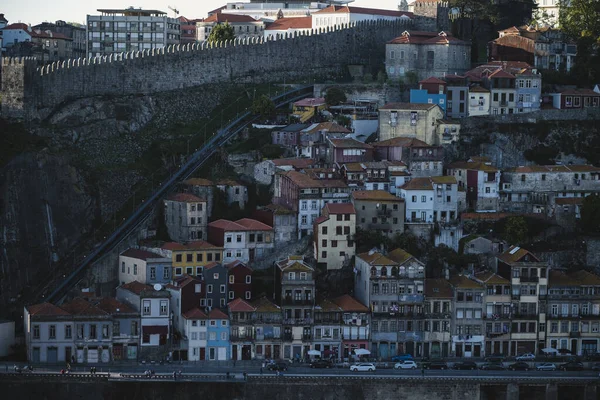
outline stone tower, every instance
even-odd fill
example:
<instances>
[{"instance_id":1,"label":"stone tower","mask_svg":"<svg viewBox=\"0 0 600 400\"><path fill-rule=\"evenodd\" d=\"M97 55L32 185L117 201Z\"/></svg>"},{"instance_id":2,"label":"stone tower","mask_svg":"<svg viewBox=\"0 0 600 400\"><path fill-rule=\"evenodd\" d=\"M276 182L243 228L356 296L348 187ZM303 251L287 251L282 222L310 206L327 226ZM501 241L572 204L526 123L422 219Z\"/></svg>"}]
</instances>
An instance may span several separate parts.
<instances>
[{"instance_id":1,"label":"stone tower","mask_svg":"<svg viewBox=\"0 0 600 400\"><path fill-rule=\"evenodd\" d=\"M450 26L449 11L450 11L448 2L444 0L416 0L409 5L409 11L412 11L415 15L435 20L437 31L450 31Z\"/></svg>"}]
</instances>

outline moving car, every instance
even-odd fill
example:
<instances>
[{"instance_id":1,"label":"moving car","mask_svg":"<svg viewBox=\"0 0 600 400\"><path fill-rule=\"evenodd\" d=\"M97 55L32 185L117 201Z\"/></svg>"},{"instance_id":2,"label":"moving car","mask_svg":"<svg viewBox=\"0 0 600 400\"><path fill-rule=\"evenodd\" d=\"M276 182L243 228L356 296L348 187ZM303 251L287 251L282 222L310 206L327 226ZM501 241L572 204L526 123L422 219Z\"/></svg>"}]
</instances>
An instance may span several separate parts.
<instances>
[{"instance_id":1,"label":"moving car","mask_svg":"<svg viewBox=\"0 0 600 400\"><path fill-rule=\"evenodd\" d=\"M392 361L397 362L407 360L413 360L413 358L411 354L399 354L397 355L392 357Z\"/></svg>"},{"instance_id":2,"label":"moving car","mask_svg":"<svg viewBox=\"0 0 600 400\"><path fill-rule=\"evenodd\" d=\"M594 363L592 367L592 370L595 371L600 371L600 363Z\"/></svg>"},{"instance_id":3,"label":"moving car","mask_svg":"<svg viewBox=\"0 0 600 400\"><path fill-rule=\"evenodd\" d=\"M327 360L314 360L310 365L311 368L330 368L332 367L332 363Z\"/></svg>"},{"instance_id":4,"label":"moving car","mask_svg":"<svg viewBox=\"0 0 600 400\"><path fill-rule=\"evenodd\" d=\"M536 368L537 371L555 371L556 369L556 365L552 363L544 363L537 365Z\"/></svg>"},{"instance_id":5,"label":"moving car","mask_svg":"<svg viewBox=\"0 0 600 400\"><path fill-rule=\"evenodd\" d=\"M571 361L564 364L559 365L558 367L560 370L567 371L582 371L584 368L583 364L580 362L575 361Z\"/></svg>"},{"instance_id":6,"label":"moving car","mask_svg":"<svg viewBox=\"0 0 600 400\"><path fill-rule=\"evenodd\" d=\"M477 366L475 362L469 361L464 361L462 362L458 362L454 363L453 369L462 370L476 370Z\"/></svg>"},{"instance_id":7,"label":"moving car","mask_svg":"<svg viewBox=\"0 0 600 400\"><path fill-rule=\"evenodd\" d=\"M362 372L366 371L368 372L372 372L376 370L375 365L371 363L361 363L350 366L350 371L355 372Z\"/></svg>"},{"instance_id":8,"label":"moving car","mask_svg":"<svg viewBox=\"0 0 600 400\"><path fill-rule=\"evenodd\" d=\"M417 368L417 364L414 361L410 360L404 360L406 361L399 362L395 364L394 369L415 369Z\"/></svg>"},{"instance_id":9,"label":"moving car","mask_svg":"<svg viewBox=\"0 0 600 400\"><path fill-rule=\"evenodd\" d=\"M502 363L498 362L492 362L484 364L479 368L482 370L506 370L506 369Z\"/></svg>"},{"instance_id":10,"label":"moving car","mask_svg":"<svg viewBox=\"0 0 600 400\"><path fill-rule=\"evenodd\" d=\"M527 371L531 368L530 367L528 363L524 362L517 362L510 365L509 365L508 369L512 371L522 370Z\"/></svg>"},{"instance_id":11,"label":"moving car","mask_svg":"<svg viewBox=\"0 0 600 400\"><path fill-rule=\"evenodd\" d=\"M285 363L279 362L281 363L271 363L267 365L267 369L271 371L287 371L287 364Z\"/></svg>"},{"instance_id":12,"label":"moving car","mask_svg":"<svg viewBox=\"0 0 600 400\"><path fill-rule=\"evenodd\" d=\"M427 369L436 370L434 369L440 370L444 370L448 369L448 365L446 362L440 361L432 361L428 363L424 363L424 367Z\"/></svg>"},{"instance_id":13,"label":"moving car","mask_svg":"<svg viewBox=\"0 0 600 400\"><path fill-rule=\"evenodd\" d=\"M526 353L516 357L516 361L531 361L535 359L535 355L531 353Z\"/></svg>"}]
</instances>

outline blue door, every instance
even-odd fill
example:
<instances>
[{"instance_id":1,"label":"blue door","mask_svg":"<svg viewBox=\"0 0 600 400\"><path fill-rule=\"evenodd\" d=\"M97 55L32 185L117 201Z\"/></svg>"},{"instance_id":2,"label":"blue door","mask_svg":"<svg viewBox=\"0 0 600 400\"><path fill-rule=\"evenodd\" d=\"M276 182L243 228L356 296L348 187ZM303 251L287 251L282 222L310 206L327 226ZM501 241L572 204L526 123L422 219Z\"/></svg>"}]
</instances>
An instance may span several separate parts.
<instances>
[{"instance_id":1,"label":"blue door","mask_svg":"<svg viewBox=\"0 0 600 400\"><path fill-rule=\"evenodd\" d=\"M385 360L386 359L390 358L389 344L387 343L380 343L379 348L379 357L380 357Z\"/></svg>"}]
</instances>

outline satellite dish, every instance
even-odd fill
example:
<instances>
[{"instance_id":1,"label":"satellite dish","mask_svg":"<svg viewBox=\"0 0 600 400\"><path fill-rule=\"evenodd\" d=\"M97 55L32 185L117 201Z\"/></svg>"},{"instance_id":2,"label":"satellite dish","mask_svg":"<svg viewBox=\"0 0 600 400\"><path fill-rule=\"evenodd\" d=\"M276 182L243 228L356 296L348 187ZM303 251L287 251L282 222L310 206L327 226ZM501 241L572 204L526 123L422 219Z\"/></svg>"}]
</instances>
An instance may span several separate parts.
<instances>
[{"instance_id":1,"label":"satellite dish","mask_svg":"<svg viewBox=\"0 0 600 400\"><path fill-rule=\"evenodd\" d=\"M158 291L162 290L162 285L158 283L157 284L153 284L155 285L153 286L154 290Z\"/></svg>"}]
</instances>

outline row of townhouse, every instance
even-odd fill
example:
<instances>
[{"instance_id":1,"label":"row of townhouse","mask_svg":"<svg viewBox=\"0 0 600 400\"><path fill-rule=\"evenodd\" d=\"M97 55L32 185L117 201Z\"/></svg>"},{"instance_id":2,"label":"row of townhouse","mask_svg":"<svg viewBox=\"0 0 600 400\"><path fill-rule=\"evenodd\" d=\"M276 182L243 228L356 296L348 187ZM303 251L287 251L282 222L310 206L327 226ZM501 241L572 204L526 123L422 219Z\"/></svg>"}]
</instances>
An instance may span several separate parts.
<instances>
[{"instance_id":1,"label":"row of townhouse","mask_svg":"<svg viewBox=\"0 0 600 400\"><path fill-rule=\"evenodd\" d=\"M580 355L597 352L600 341L598 316L600 312L600 277L587 271L554 271L525 249L512 247L497 257L497 272L485 271L442 278L425 278L424 265L399 248L385 255L375 251L357 255L355 271L355 295L358 300L368 305L371 311L370 350L375 357L385 359L403 353L426 357L482 357L493 354L516 355L528 352L543 355L543 349L554 349Z\"/></svg>"}]
</instances>

